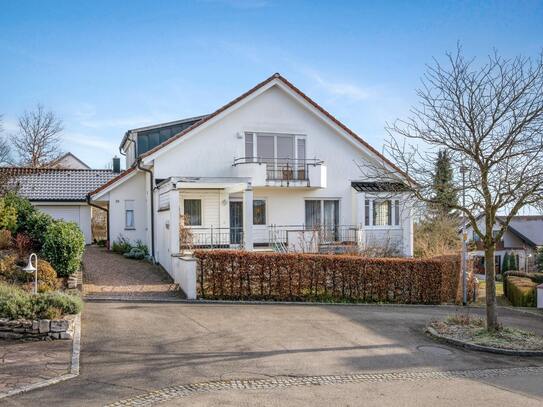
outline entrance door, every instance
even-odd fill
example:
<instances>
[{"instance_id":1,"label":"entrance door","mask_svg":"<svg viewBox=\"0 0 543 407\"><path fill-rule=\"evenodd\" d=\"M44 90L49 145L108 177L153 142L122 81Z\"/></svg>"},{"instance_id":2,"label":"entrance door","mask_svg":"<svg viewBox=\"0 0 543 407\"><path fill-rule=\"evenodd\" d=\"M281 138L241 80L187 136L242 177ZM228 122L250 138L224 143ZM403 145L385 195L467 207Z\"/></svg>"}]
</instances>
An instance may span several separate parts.
<instances>
[{"instance_id":1,"label":"entrance door","mask_svg":"<svg viewBox=\"0 0 543 407\"><path fill-rule=\"evenodd\" d=\"M230 243L233 244L238 244L238 245L242 243L243 219L243 201L230 201Z\"/></svg>"}]
</instances>

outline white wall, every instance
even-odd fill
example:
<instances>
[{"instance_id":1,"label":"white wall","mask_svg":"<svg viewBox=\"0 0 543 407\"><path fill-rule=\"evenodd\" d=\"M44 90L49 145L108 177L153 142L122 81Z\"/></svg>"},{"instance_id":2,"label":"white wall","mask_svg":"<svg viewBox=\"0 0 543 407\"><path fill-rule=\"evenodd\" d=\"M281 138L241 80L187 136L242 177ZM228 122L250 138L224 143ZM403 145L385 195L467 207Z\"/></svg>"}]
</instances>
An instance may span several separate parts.
<instances>
[{"instance_id":1,"label":"white wall","mask_svg":"<svg viewBox=\"0 0 543 407\"><path fill-rule=\"evenodd\" d=\"M144 172L139 172L109 192L110 239L113 243L119 236L123 236L131 241L140 240L149 246L148 229L148 216L149 210L147 206L147 201L146 178L149 178ZM130 229L125 228L125 200L133 200L135 213L135 229Z\"/></svg>"},{"instance_id":2,"label":"white wall","mask_svg":"<svg viewBox=\"0 0 543 407\"><path fill-rule=\"evenodd\" d=\"M272 87L221 120L196 134L187 136L175 147L156 158L154 162L154 174L156 178L167 178L173 176L216 177L232 177L236 174L232 165L235 158L245 156L244 138L237 135L248 131L299 134L306 135L306 157L322 159L327 167L327 187L322 189L294 188L276 188L270 187L254 188L254 198L264 197L267 201L268 224L305 224L305 199L315 199L324 198L340 200L340 223L346 225L357 224L357 202L352 195L351 181L365 179L356 163L366 163L374 159L368 152L359 148L360 144L350 137L346 138L280 88ZM229 221L213 219L213 223L227 226ZM401 226L407 228L411 222L410 213ZM406 251L412 251L412 245L408 245ZM208 226L212 221L208 219L204 221Z\"/></svg>"},{"instance_id":3,"label":"white wall","mask_svg":"<svg viewBox=\"0 0 543 407\"><path fill-rule=\"evenodd\" d=\"M92 244L91 217L91 207L86 204L62 203L33 203L34 206L41 211L50 215L55 219L61 219L63 220L77 223L84 235L86 244Z\"/></svg>"}]
</instances>

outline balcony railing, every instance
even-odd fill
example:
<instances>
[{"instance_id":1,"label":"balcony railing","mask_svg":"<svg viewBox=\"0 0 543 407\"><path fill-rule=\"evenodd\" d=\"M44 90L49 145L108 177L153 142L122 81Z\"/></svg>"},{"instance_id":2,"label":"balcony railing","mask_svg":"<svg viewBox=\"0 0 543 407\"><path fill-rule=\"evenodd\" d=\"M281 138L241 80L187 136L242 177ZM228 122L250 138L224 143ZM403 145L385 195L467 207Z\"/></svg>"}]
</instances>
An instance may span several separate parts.
<instances>
[{"instance_id":1,"label":"balcony railing","mask_svg":"<svg viewBox=\"0 0 543 407\"><path fill-rule=\"evenodd\" d=\"M266 179L274 181L309 181L309 167L312 166L322 165L324 161L317 159L302 159L280 158L245 157L234 159L233 166L248 164L260 164L266 166Z\"/></svg>"},{"instance_id":2,"label":"balcony railing","mask_svg":"<svg viewBox=\"0 0 543 407\"><path fill-rule=\"evenodd\" d=\"M243 227L182 227L180 233L180 250L207 249L241 248L243 245Z\"/></svg>"}]
</instances>

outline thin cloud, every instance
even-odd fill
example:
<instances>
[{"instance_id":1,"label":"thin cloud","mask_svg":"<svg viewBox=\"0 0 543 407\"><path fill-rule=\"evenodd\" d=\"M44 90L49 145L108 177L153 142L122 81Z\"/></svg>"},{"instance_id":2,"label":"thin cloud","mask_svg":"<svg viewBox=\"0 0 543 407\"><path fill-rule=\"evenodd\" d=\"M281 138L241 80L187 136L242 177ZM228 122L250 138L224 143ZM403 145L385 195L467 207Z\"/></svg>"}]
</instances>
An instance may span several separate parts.
<instances>
[{"instance_id":1,"label":"thin cloud","mask_svg":"<svg viewBox=\"0 0 543 407\"><path fill-rule=\"evenodd\" d=\"M355 101L359 101L367 99L371 97L372 93L368 90L356 84L347 82L331 80L323 78L319 73L312 71L308 71L304 74L317 83L320 88L334 96L348 98Z\"/></svg>"}]
</instances>

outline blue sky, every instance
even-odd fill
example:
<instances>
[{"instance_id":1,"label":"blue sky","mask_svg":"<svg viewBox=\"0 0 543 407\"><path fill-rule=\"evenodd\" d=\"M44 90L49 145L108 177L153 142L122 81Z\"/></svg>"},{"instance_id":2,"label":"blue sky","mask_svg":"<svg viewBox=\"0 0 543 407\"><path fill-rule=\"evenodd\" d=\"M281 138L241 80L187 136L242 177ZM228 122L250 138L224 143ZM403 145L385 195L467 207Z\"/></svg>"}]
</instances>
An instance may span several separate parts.
<instances>
[{"instance_id":1,"label":"blue sky","mask_svg":"<svg viewBox=\"0 0 543 407\"><path fill-rule=\"evenodd\" d=\"M352 1L205 0L197 1L0 1L0 112L4 117L4 135L14 131L17 115L40 102L64 120L63 149L74 153L93 167L103 168L118 151L118 144L127 129L211 112L277 71L282 74L378 149L382 148L385 122L407 116L410 105L416 102L414 93L427 64L435 57L439 59L460 41L468 55L484 58L495 46L503 55L536 55L543 45L543 1L378 1L372 2Z\"/></svg>"}]
</instances>

